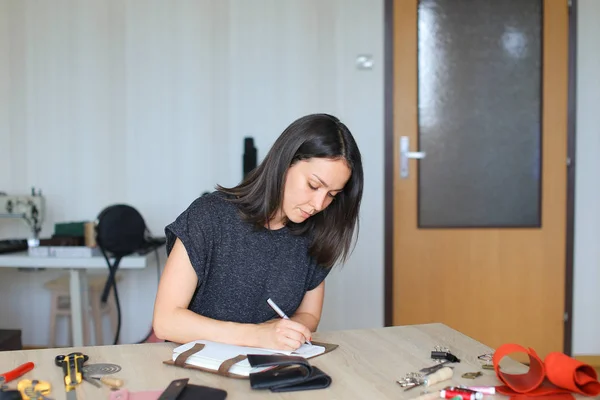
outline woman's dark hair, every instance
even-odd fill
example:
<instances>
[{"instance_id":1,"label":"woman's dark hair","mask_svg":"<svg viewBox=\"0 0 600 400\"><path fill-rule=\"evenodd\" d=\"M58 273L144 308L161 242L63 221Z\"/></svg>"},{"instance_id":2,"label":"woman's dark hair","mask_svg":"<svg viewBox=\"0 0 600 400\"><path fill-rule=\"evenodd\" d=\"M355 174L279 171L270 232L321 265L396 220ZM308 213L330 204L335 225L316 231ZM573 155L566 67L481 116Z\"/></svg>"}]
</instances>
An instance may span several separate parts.
<instances>
[{"instance_id":1,"label":"woman's dark hair","mask_svg":"<svg viewBox=\"0 0 600 400\"><path fill-rule=\"evenodd\" d=\"M331 267L340 260L345 261L350 254L354 235L359 229L358 215L363 191L363 171L360 151L349 129L336 117L326 114L312 114L299 118L287 127L275 142L263 161L238 185L232 188L217 186L217 190L230 195L230 200L238 206L244 220L264 229L282 204L287 170L298 161L313 158L342 159L346 161L351 171L351 176L342 191L338 193L328 207L299 224L288 221L287 226L293 234L306 234L311 239L309 252L320 266Z\"/></svg>"}]
</instances>

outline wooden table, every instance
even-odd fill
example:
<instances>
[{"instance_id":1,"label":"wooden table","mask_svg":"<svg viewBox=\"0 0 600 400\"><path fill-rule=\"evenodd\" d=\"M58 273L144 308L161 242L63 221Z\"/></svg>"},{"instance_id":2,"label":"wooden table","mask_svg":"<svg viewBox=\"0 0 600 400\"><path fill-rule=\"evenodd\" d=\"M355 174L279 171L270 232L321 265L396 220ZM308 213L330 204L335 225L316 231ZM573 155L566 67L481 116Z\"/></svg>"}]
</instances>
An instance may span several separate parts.
<instances>
[{"instance_id":1,"label":"wooden table","mask_svg":"<svg viewBox=\"0 0 600 400\"><path fill-rule=\"evenodd\" d=\"M316 365L332 377L332 385L326 389L287 393L273 393L269 391L252 390L247 379L226 378L210 373L164 365L162 361L170 359L175 343L163 343L17 351L0 353L0 372L7 371L27 361L33 361L37 366L22 379L37 379L50 381L53 387L50 398L61 400L66 398L60 369L53 364L54 356L80 350L91 357L88 363L112 363L121 365L122 370L113 376L122 378L128 391L160 390L166 388L172 380L189 377L189 383L220 388L228 392L227 400L264 398L279 399L408 399L418 397L421 393L420 387L406 392L395 382L405 374L433 364L430 358L430 352L435 345L447 346L462 361L454 365L454 380L434 385L432 389L440 389L449 385L465 385L492 386L500 384L493 370L483 370L477 356L494 350L442 324L421 325L362 330L337 331L316 333L313 340L339 344L339 348L330 353L311 359L311 364ZM110 391L105 385L100 389L84 381L77 391L79 400L88 399L108 399ZM506 358L501 367L510 367L510 372L521 373L526 371L528 367ZM482 371L484 375L474 380L461 378L462 373ZM509 399L503 395L485 396L486 399ZM9 387L17 387L14 380Z\"/></svg>"}]
</instances>

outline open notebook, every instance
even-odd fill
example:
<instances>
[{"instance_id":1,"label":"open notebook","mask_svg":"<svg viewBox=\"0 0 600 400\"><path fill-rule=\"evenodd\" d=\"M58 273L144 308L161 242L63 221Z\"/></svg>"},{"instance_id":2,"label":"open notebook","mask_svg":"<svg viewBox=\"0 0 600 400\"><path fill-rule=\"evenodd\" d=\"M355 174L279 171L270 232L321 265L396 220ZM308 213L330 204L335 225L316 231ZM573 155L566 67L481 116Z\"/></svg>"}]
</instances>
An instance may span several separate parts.
<instances>
[{"instance_id":1,"label":"open notebook","mask_svg":"<svg viewBox=\"0 0 600 400\"><path fill-rule=\"evenodd\" d=\"M173 349L172 361L175 361L180 354L190 349L197 344L204 344L204 347L199 351L189 356L186 361L186 364L217 371L219 367L224 361L240 355L255 354L283 354L308 358L314 357L325 352L325 347L317 345L311 345L303 344L300 348L295 351L289 351L249 347L232 345L204 340L199 340L187 343ZM255 368L251 367L247 359L245 359L234 364L229 370L230 373L235 375L248 376L252 372L259 372L273 367Z\"/></svg>"}]
</instances>

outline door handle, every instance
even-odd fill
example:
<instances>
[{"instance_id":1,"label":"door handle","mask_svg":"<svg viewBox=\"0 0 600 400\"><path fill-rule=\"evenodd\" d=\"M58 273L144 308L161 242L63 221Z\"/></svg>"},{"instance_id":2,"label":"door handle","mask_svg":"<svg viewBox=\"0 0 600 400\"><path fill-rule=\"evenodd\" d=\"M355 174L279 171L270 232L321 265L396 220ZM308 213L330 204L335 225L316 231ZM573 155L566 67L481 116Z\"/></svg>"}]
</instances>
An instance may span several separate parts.
<instances>
[{"instance_id":1,"label":"door handle","mask_svg":"<svg viewBox=\"0 0 600 400\"><path fill-rule=\"evenodd\" d=\"M410 152L410 139L406 136L400 136L400 178L404 179L408 178L409 174L409 159L421 159L425 158L426 154L425 152Z\"/></svg>"}]
</instances>

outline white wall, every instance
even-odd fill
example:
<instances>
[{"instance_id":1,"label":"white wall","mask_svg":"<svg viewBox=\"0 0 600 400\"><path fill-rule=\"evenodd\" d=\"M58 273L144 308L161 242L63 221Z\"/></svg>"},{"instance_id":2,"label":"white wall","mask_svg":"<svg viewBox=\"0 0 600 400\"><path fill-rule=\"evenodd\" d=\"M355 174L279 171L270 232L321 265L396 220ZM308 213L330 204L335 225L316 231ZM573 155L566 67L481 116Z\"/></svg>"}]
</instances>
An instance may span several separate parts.
<instances>
[{"instance_id":1,"label":"white wall","mask_svg":"<svg viewBox=\"0 0 600 400\"><path fill-rule=\"evenodd\" d=\"M31 186L41 187L49 205L43 235L51 235L54 221L93 219L104 206L119 201L130 202L142 212L151 230L158 234L194 197L218 183L234 185L241 176L242 137L254 135L262 158L280 131L295 118L308 112L325 111L339 115L355 133L365 160L366 184L360 240L353 256L344 269L333 272L328 284L322 330L382 326L383 320L383 1L366 0L214 1L65 1L44 2L0 0L0 190L13 194L28 193ZM600 16L600 1L579 0L575 258L573 354L600 354L600 321L598 315L600 272L600 194L598 182L600 143L600 118L594 107L600 102L600 30L595 22ZM0 269L0 328L22 327L26 345L47 343L47 295L41 287L59 271L28 272ZM154 267L146 271L128 273L120 287L125 319L121 337L125 343L142 339L149 328L157 277ZM0 238L25 236L29 233L22 222L0 219ZM375 65L372 71L358 71L354 66L355 56L364 53L374 54Z\"/></svg>"},{"instance_id":2,"label":"white wall","mask_svg":"<svg viewBox=\"0 0 600 400\"><path fill-rule=\"evenodd\" d=\"M329 277L322 330L382 326L383 318L383 0L301 0L159 1L137 0L51 1L0 0L0 190L13 194L28 193L31 186L42 188L48 210L42 236L51 235L55 221L92 220L105 205L126 201L140 210L151 230L158 235L194 198L218 184L233 185L242 177L243 136L254 136L261 159L277 136L293 120L311 111L337 114L352 130L363 153L366 182L359 243L349 263ZM0 328L22 328L25 345L42 345L47 342L48 294L40 287L57 272L28 272L0 269ZM150 325L157 271L151 269L127 274L120 288L125 318L121 337L124 343L143 338ZM19 221L0 220L0 238L28 236L27 228ZM373 54L374 70L360 71L354 65L357 54Z\"/></svg>"},{"instance_id":3,"label":"white wall","mask_svg":"<svg viewBox=\"0 0 600 400\"><path fill-rule=\"evenodd\" d=\"M600 24L600 0L578 0L577 65L576 170L574 252L574 301L573 324L573 353L577 355L600 355L600 289L600 228L600 115L597 108L600 103Z\"/></svg>"}]
</instances>

